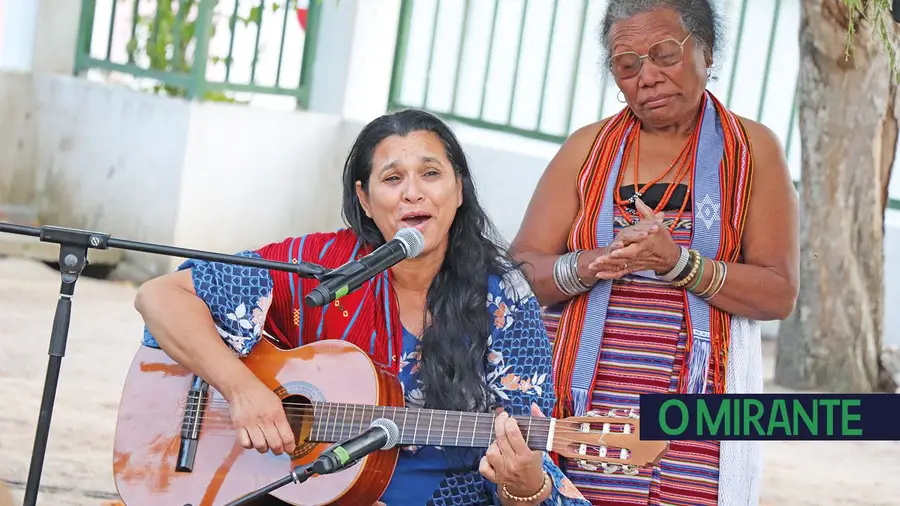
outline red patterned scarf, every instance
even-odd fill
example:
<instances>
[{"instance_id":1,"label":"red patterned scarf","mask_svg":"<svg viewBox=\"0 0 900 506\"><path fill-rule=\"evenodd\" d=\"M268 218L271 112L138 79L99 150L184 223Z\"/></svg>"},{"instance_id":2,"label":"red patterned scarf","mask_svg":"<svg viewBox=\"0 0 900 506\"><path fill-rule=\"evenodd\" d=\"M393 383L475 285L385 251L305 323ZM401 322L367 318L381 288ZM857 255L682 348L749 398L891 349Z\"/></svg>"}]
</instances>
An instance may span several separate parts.
<instances>
[{"instance_id":1,"label":"red patterned scarf","mask_svg":"<svg viewBox=\"0 0 900 506\"><path fill-rule=\"evenodd\" d=\"M389 270L367 282L358 289L323 307L312 308L305 305L303 298L320 283L315 279L302 279L297 275L279 271L271 271L274 284L272 302L267 316L265 330L286 346L293 347L324 339L342 339L357 345L377 362L391 367L398 373L402 334L397 303L392 289ZM334 269L353 259L359 259L372 251L372 247L364 246L350 228L330 233L316 233L288 239L264 247L257 252L265 259L288 262L310 262Z\"/></svg>"}]
</instances>

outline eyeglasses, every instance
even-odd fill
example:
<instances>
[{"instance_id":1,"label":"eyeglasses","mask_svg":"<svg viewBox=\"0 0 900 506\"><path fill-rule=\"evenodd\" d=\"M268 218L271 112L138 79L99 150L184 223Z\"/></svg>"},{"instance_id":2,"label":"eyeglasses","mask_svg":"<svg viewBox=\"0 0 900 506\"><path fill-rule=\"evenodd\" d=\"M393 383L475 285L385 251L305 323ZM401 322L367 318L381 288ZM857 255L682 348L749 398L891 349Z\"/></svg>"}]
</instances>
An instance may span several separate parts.
<instances>
[{"instance_id":1,"label":"eyeglasses","mask_svg":"<svg viewBox=\"0 0 900 506\"><path fill-rule=\"evenodd\" d=\"M659 67L669 67L682 61L684 53L683 48L691 33L690 33L680 42L674 39L666 39L655 43L649 47L647 55L640 55L632 50L613 55L609 61L610 69L614 76L621 79L629 79L639 74L645 58L649 58L652 63Z\"/></svg>"}]
</instances>

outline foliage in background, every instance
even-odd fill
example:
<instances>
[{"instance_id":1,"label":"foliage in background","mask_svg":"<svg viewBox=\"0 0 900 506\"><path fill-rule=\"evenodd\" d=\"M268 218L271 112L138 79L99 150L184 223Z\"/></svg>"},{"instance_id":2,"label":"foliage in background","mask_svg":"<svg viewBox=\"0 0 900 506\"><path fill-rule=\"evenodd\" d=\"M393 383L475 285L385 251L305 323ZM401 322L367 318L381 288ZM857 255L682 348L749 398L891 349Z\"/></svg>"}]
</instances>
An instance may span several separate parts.
<instances>
[{"instance_id":1,"label":"foliage in background","mask_svg":"<svg viewBox=\"0 0 900 506\"><path fill-rule=\"evenodd\" d=\"M136 62L150 70L189 75L194 61L186 56L196 43L197 21L200 0L178 0L176 9L172 9L172 0L159 0L153 13L146 15L139 15L136 24L136 28L126 47L130 62ZM296 0L285 0L272 3L267 7L264 0L260 0L257 6L252 7L246 17L236 16L235 23L242 23L246 26L253 24L260 27L264 9L269 8L275 13L283 8L296 9ZM160 83L151 86L151 90L155 93L178 97L185 97L188 91L181 87ZM236 102L229 92L214 91L205 91L202 100ZM217 25L222 16L216 11L223 0L216 0L210 31L210 39L214 38ZM215 55L209 54L208 59L209 63L231 65L228 55ZM259 57L258 52L255 56L254 66ZM132 0L127 3L140 2L140 0ZM322 0L312 0L321 3Z\"/></svg>"},{"instance_id":2,"label":"foliage in background","mask_svg":"<svg viewBox=\"0 0 900 506\"><path fill-rule=\"evenodd\" d=\"M849 9L846 49L845 53L848 60L852 57L854 39L856 35L856 19L868 20L875 26L884 45L889 57L892 78L895 83L900 81L900 70L897 63L895 42L891 37L889 28L893 23L890 0L842 0ZM866 10L870 6L874 16L871 20L867 17Z\"/></svg>"}]
</instances>

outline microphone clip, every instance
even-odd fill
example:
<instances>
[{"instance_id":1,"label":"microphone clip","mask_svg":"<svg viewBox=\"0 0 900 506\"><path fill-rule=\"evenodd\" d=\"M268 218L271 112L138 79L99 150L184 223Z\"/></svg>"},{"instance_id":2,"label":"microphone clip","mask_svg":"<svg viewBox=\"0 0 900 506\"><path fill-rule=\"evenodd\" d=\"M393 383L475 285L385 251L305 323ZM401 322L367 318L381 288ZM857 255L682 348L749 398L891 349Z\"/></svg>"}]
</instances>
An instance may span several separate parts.
<instances>
[{"instance_id":1,"label":"microphone clip","mask_svg":"<svg viewBox=\"0 0 900 506\"><path fill-rule=\"evenodd\" d=\"M360 462L365 456L356 457L352 459L345 449L341 446L342 442L335 442L324 450L317 459L310 464L312 472L318 475L323 475L335 473L349 468ZM330 456L329 460L333 467L326 464L322 459Z\"/></svg>"},{"instance_id":2,"label":"microphone clip","mask_svg":"<svg viewBox=\"0 0 900 506\"><path fill-rule=\"evenodd\" d=\"M353 260L351 260L335 269L325 269L314 277L321 283L340 277L355 275L367 269L365 266Z\"/></svg>"}]
</instances>

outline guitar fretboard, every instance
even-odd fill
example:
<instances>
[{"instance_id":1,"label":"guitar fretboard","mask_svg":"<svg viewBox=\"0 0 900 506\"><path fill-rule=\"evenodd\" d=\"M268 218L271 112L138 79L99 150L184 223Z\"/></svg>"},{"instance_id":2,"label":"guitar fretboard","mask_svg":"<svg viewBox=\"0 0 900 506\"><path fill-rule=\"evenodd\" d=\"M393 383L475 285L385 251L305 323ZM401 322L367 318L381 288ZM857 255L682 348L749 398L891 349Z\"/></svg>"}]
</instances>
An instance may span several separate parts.
<instances>
[{"instance_id":1,"label":"guitar fretboard","mask_svg":"<svg viewBox=\"0 0 900 506\"><path fill-rule=\"evenodd\" d=\"M366 430L375 419L384 418L394 421L399 429L399 446L418 445L481 448L488 448L495 440L494 426L496 413L471 413L426 409L329 403L314 403L314 419L309 439L315 442L338 442L357 435ZM528 446L534 450L546 450L551 430L551 420L546 418L522 417L516 416L519 428Z\"/></svg>"}]
</instances>

